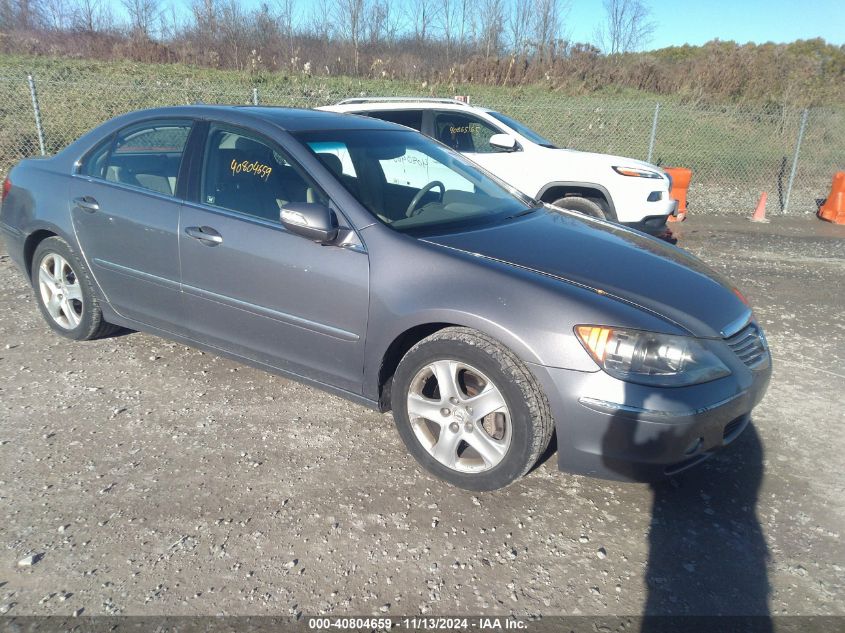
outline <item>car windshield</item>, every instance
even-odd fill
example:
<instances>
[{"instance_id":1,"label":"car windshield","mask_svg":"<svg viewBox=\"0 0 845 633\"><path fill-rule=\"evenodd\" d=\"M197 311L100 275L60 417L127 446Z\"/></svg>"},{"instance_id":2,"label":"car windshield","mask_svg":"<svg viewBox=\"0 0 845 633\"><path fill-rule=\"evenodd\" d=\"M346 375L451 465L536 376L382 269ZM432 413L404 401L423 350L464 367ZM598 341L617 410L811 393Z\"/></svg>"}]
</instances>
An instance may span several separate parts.
<instances>
[{"instance_id":1,"label":"car windshield","mask_svg":"<svg viewBox=\"0 0 845 633\"><path fill-rule=\"evenodd\" d=\"M395 130L359 129L310 131L295 134L296 138L314 153L356 199L383 223L399 231L413 233L432 233L462 229L468 226L508 218L529 212L533 207L534 201L485 172L457 153L415 132Z\"/></svg>"},{"instance_id":2,"label":"car windshield","mask_svg":"<svg viewBox=\"0 0 845 633\"><path fill-rule=\"evenodd\" d=\"M527 126L507 116L495 111L489 110L488 114L511 128L519 134L536 144L549 148L555 149L558 147Z\"/></svg>"}]
</instances>

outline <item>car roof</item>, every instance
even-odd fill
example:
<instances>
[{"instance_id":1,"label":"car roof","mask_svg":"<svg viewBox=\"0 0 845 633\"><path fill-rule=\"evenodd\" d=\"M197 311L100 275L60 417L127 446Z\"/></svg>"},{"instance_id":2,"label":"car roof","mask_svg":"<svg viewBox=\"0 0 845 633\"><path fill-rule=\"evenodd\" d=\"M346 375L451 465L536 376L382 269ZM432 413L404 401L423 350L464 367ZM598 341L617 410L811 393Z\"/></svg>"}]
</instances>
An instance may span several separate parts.
<instances>
[{"instance_id":1,"label":"car roof","mask_svg":"<svg viewBox=\"0 0 845 633\"><path fill-rule=\"evenodd\" d=\"M353 103L342 103L318 108L323 111L341 112L350 113L360 112L415 109L428 110L448 110L474 112L489 112L489 109L470 105L450 100L422 100L418 101L408 100L385 101L373 100Z\"/></svg>"},{"instance_id":2,"label":"car roof","mask_svg":"<svg viewBox=\"0 0 845 633\"><path fill-rule=\"evenodd\" d=\"M394 124L366 117L348 116L333 112L319 110L273 106L217 105L196 104L198 105L164 107L137 111L130 114L131 119L163 116L170 117L212 117L219 115L235 113L245 115L244 120L259 119L270 122L285 131L294 132L318 130L345 130L356 129L375 130L382 129L387 130L406 129Z\"/></svg>"},{"instance_id":3,"label":"car roof","mask_svg":"<svg viewBox=\"0 0 845 633\"><path fill-rule=\"evenodd\" d=\"M194 105L170 106L139 110L120 115L94 128L71 143L51 158L61 168L69 168L81 155L110 134L126 126L156 118L191 118L196 119L220 117L225 120L246 125L260 121L267 122L284 131L297 132L332 130L375 130L408 131L406 127L372 118L341 113L275 106L213 105L198 104Z\"/></svg>"},{"instance_id":4,"label":"car roof","mask_svg":"<svg viewBox=\"0 0 845 633\"><path fill-rule=\"evenodd\" d=\"M271 121L283 129L289 131L305 131L327 129L397 129L397 125L384 122L378 125L372 125L373 120L366 117L350 117L331 112L311 109L304 109L273 106L241 106L240 109L249 114Z\"/></svg>"}]
</instances>

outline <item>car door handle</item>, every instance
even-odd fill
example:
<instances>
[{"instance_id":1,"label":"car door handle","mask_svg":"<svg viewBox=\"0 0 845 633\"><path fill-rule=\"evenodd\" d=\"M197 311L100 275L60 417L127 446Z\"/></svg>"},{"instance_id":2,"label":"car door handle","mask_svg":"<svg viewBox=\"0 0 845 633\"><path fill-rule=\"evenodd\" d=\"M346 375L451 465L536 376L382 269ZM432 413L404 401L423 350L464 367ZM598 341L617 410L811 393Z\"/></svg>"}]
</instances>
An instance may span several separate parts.
<instances>
[{"instance_id":1,"label":"car door handle","mask_svg":"<svg viewBox=\"0 0 845 633\"><path fill-rule=\"evenodd\" d=\"M99 210L99 205L97 201L93 197L89 196L85 196L79 197L73 199L74 204L81 209L89 213L93 213Z\"/></svg>"},{"instance_id":2,"label":"car door handle","mask_svg":"<svg viewBox=\"0 0 845 633\"><path fill-rule=\"evenodd\" d=\"M185 233L190 237L199 241L208 246L215 246L220 244L223 242L223 238L215 229L205 226L199 227L192 226L185 229Z\"/></svg>"}]
</instances>

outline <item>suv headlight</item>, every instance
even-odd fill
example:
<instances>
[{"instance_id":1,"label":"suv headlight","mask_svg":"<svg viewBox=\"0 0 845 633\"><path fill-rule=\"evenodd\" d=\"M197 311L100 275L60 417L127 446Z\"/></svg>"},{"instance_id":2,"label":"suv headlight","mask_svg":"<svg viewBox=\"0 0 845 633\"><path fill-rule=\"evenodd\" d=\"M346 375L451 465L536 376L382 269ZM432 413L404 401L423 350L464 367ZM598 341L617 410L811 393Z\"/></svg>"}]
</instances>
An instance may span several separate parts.
<instances>
[{"instance_id":1,"label":"suv headlight","mask_svg":"<svg viewBox=\"0 0 845 633\"><path fill-rule=\"evenodd\" d=\"M629 382L655 386L670 387L685 386L707 382L729 375L730 371L717 356L692 337L668 335L650 332L589 325L575 326L575 333L587 351L603 370L617 379Z\"/></svg>"},{"instance_id":2,"label":"suv headlight","mask_svg":"<svg viewBox=\"0 0 845 633\"><path fill-rule=\"evenodd\" d=\"M660 173L655 171L636 167L614 166L611 168L619 174L624 176L657 179L662 179L663 177Z\"/></svg>"}]
</instances>

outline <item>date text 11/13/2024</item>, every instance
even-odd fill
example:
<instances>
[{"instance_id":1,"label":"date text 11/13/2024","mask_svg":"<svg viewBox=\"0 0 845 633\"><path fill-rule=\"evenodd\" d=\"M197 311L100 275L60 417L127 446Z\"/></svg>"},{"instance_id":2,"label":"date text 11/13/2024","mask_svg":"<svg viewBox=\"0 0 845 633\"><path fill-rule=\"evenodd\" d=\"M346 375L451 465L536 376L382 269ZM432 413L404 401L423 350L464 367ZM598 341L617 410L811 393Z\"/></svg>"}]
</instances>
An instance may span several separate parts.
<instances>
[{"instance_id":1,"label":"date text 11/13/2024","mask_svg":"<svg viewBox=\"0 0 845 633\"><path fill-rule=\"evenodd\" d=\"M313 630L353 630L366 629L384 631L393 629L458 631L471 630L527 630L527 621L512 618L484 617L471 618L465 617L428 617L416 616L395 618L381 617L343 617L335 618L325 617L308 619L308 629Z\"/></svg>"}]
</instances>

